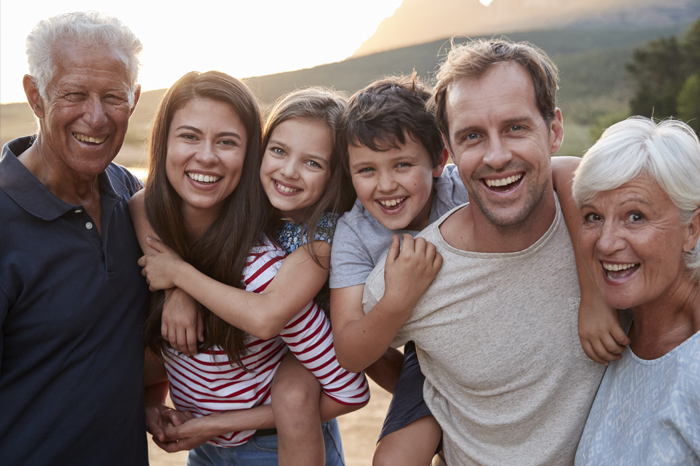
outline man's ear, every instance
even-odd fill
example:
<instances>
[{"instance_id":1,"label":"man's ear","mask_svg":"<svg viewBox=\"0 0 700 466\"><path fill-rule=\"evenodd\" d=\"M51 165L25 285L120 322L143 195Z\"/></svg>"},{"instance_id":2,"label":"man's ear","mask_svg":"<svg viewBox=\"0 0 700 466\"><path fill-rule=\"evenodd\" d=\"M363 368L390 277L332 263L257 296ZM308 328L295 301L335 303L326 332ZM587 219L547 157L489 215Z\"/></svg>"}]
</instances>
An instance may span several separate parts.
<instances>
[{"instance_id":1,"label":"man's ear","mask_svg":"<svg viewBox=\"0 0 700 466\"><path fill-rule=\"evenodd\" d=\"M697 243L700 236L700 207L694 211L690 221L688 225L686 226L687 230L687 236L684 242L683 247L683 252L689 252L693 250Z\"/></svg>"},{"instance_id":2,"label":"man's ear","mask_svg":"<svg viewBox=\"0 0 700 466\"><path fill-rule=\"evenodd\" d=\"M556 107L555 112L555 116L551 120L549 124L550 136L550 154L552 155L556 153L560 148L563 142L564 135L563 122L563 117L560 109Z\"/></svg>"},{"instance_id":3,"label":"man's ear","mask_svg":"<svg viewBox=\"0 0 700 466\"><path fill-rule=\"evenodd\" d=\"M140 97L141 91L141 86L137 84L134 94L134 98L132 106L130 110L130 116L132 115L135 109Z\"/></svg>"},{"instance_id":4,"label":"man's ear","mask_svg":"<svg viewBox=\"0 0 700 466\"><path fill-rule=\"evenodd\" d=\"M432 176L435 178L439 177L442 173L447 162L449 155L448 149L446 147L442 149L438 162L438 163L434 169L433 168Z\"/></svg>"},{"instance_id":5,"label":"man's ear","mask_svg":"<svg viewBox=\"0 0 700 466\"><path fill-rule=\"evenodd\" d=\"M44 109L43 107L44 103L33 77L27 74L23 79L23 86L28 103L33 112L38 119L42 119L44 116Z\"/></svg>"}]
</instances>

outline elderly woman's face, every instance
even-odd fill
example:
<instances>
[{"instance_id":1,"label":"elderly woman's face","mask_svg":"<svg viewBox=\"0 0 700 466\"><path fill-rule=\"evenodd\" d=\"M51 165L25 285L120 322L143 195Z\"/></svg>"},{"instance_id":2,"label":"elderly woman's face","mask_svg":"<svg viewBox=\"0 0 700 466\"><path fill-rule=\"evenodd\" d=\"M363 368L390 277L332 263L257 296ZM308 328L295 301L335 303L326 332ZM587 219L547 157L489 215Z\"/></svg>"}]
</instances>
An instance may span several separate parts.
<instances>
[{"instance_id":1,"label":"elderly woman's face","mask_svg":"<svg viewBox=\"0 0 700 466\"><path fill-rule=\"evenodd\" d=\"M579 236L579 247L587 267L608 305L620 309L634 307L664 298L682 278L685 268L682 256L684 246L690 236L690 228L681 223L678 209L656 181L640 176L616 189L599 194L593 201L582 206L583 223Z\"/></svg>"}]
</instances>

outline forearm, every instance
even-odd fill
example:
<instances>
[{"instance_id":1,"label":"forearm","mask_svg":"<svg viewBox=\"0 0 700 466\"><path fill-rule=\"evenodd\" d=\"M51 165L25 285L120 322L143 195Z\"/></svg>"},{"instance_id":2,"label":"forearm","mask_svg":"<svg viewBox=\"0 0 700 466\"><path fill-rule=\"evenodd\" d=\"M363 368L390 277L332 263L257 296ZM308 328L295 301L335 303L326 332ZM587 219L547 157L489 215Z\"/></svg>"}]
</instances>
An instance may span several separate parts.
<instances>
[{"instance_id":1,"label":"forearm","mask_svg":"<svg viewBox=\"0 0 700 466\"><path fill-rule=\"evenodd\" d=\"M352 372L360 372L381 358L390 347L393 340L411 311L403 309L396 309L392 304L391 300L385 296L366 314L352 321L346 323L340 331L336 333L334 342L338 360L342 367Z\"/></svg>"},{"instance_id":2,"label":"forearm","mask_svg":"<svg viewBox=\"0 0 700 466\"><path fill-rule=\"evenodd\" d=\"M394 348L389 348L380 359L365 369L366 376L370 378L382 388L388 392L393 393L402 368L404 355L398 350Z\"/></svg>"}]
</instances>

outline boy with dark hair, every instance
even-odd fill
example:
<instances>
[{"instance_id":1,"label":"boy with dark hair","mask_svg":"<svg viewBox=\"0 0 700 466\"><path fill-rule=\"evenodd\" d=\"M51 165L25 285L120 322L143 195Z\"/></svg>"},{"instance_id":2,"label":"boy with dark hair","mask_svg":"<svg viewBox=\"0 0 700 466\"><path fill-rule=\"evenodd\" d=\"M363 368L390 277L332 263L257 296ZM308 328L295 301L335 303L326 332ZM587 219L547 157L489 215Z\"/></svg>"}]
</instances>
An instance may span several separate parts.
<instances>
[{"instance_id":1,"label":"boy with dark hair","mask_svg":"<svg viewBox=\"0 0 700 466\"><path fill-rule=\"evenodd\" d=\"M388 357L383 357L395 335L441 267L442 260L432 244L414 236L454 207L468 201L467 193L454 165L445 166L447 155L434 116L426 107L433 94L414 75L409 77L389 77L375 82L351 97L338 134L339 152L352 179L358 198L353 208L340 219L337 226L331 260L331 308L336 356L343 367L377 373L383 386L392 386L391 373L396 371ZM374 464L429 464L440 441L441 431L424 402L422 392L424 379L417 361L414 345L410 342L405 346L403 364L375 454ZM365 281L375 266L387 253L387 293L366 316L361 303ZM400 249L398 235L404 236Z\"/></svg>"}]
</instances>

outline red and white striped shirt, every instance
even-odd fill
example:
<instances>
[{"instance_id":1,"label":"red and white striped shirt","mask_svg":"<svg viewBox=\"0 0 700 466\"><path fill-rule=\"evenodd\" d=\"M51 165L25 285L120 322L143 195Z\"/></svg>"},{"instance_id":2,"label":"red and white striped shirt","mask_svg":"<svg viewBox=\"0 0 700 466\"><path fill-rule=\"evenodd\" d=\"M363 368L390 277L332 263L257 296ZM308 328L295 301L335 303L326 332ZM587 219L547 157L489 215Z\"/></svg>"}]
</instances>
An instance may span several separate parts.
<instances>
[{"instance_id":1,"label":"red and white striped shirt","mask_svg":"<svg viewBox=\"0 0 700 466\"><path fill-rule=\"evenodd\" d=\"M261 340L246 334L247 353L242 357L242 361L250 372L246 372L237 365L230 363L226 354L221 348L189 358L169 348L164 354L172 401L177 409L190 411L197 415L207 415L212 413L245 409L270 402L270 390L273 377L278 366L289 348L300 362L315 375L327 395L340 403L353 405L365 403L369 398L368 384L363 373L355 374L347 372L337 362L334 350L330 323L324 313L312 300L302 311L289 322L278 336L269 340ZM279 269L285 256L285 251L265 238L264 242L251 250L243 276L246 291L262 292L272 280ZM231 447L243 444L252 437L254 431L233 432L213 439L209 442L219 446Z\"/></svg>"}]
</instances>

